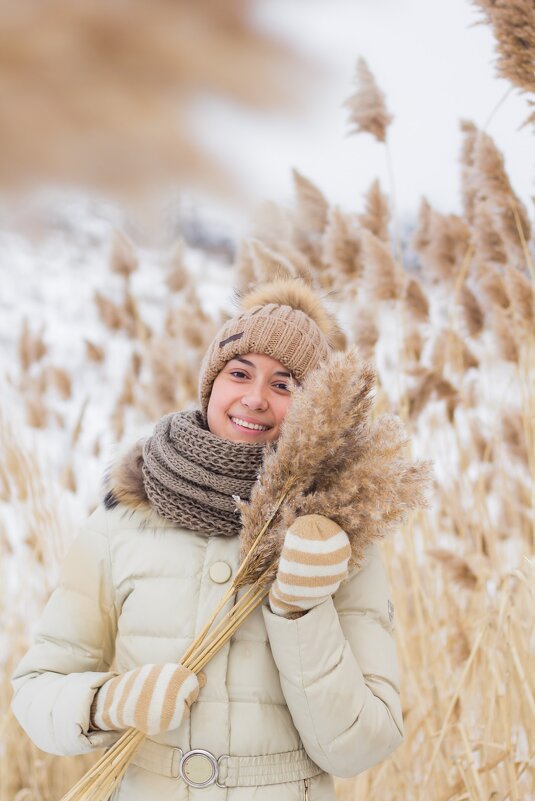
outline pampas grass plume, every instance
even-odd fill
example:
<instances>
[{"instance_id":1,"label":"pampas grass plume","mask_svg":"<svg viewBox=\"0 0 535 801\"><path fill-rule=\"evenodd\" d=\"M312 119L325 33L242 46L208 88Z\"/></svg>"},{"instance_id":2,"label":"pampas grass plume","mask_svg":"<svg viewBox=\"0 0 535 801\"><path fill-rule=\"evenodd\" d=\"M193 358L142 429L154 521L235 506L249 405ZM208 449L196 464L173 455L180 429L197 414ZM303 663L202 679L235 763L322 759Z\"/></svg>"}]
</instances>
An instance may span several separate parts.
<instances>
[{"instance_id":1,"label":"pampas grass plume","mask_svg":"<svg viewBox=\"0 0 535 801\"><path fill-rule=\"evenodd\" d=\"M168 263L168 269L166 277L166 284L171 292L179 292L187 286L191 280L188 271L184 262L184 244L182 240L178 240L174 245L171 256Z\"/></svg>"},{"instance_id":2,"label":"pampas grass plume","mask_svg":"<svg viewBox=\"0 0 535 801\"><path fill-rule=\"evenodd\" d=\"M361 305L356 310L354 314L353 331L354 344L358 347L364 359L369 359L373 356L376 344L379 338L379 331L376 314L376 310L373 306L367 305Z\"/></svg>"},{"instance_id":3,"label":"pampas grass plume","mask_svg":"<svg viewBox=\"0 0 535 801\"><path fill-rule=\"evenodd\" d=\"M277 446L267 452L259 479L253 490L249 504L240 504L242 519L241 550L246 554L263 522L269 517L276 500L292 482L291 491L272 529L260 544L256 557L243 579L246 584L268 569L268 578L273 579L277 558L286 530L296 516L313 513L325 515L336 521L347 533L351 542L353 563L360 563L366 547L372 540L383 536L393 524L402 520L407 510L425 504L430 475L430 463L407 461L405 453L408 441L399 419L391 415L382 415L373 422L372 417L375 372L369 364L361 360L355 347L343 353L334 353L328 361L310 374L301 387L296 388Z\"/></svg>"},{"instance_id":4,"label":"pampas grass plume","mask_svg":"<svg viewBox=\"0 0 535 801\"><path fill-rule=\"evenodd\" d=\"M360 362L356 349L352 348L345 353L335 352L327 363L309 374L303 384L294 390L291 406L284 420L277 446L267 450L259 480L253 489L249 504L240 504L243 527L241 547L243 556L249 549L255 535L269 516L269 508L278 498L290 482L294 482L291 494L296 495L309 489L311 477L321 468L323 472L327 463L342 449L350 432L359 421L361 425L371 407L374 372L370 365Z\"/></svg>"},{"instance_id":5,"label":"pampas grass plume","mask_svg":"<svg viewBox=\"0 0 535 801\"><path fill-rule=\"evenodd\" d=\"M382 191L379 181L375 179L370 186L365 197L365 212L357 217L359 222L362 227L368 230L384 242L387 242L389 238L388 229L390 218L390 210L387 196Z\"/></svg>"},{"instance_id":6,"label":"pampas grass plume","mask_svg":"<svg viewBox=\"0 0 535 801\"><path fill-rule=\"evenodd\" d=\"M87 339L84 340L86 347L86 353L87 357L90 362L100 363L104 361L105 357L105 352L103 347Z\"/></svg>"},{"instance_id":7,"label":"pampas grass plume","mask_svg":"<svg viewBox=\"0 0 535 801\"><path fill-rule=\"evenodd\" d=\"M327 226L322 241L322 259L329 268L329 272L333 279L335 286L347 286L348 282L353 282L361 276L363 270L361 238L354 219L344 213L334 205L329 211Z\"/></svg>"},{"instance_id":8,"label":"pampas grass plume","mask_svg":"<svg viewBox=\"0 0 535 801\"><path fill-rule=\"evenodd\" d=\"M327 223L328 203L325 197L319 188L297 170L293 168L292 172L296 201L296 210L299 227L300 226L317 234L321 234L324 230Z\"/></svg>"},{"instance_id":9,"label":"pampas grass plume","mask_svg":"<svg viewBox=\"0 0 535 801\"><path fill-rule=\"evenodd\" d=\"M31 365L43 358L47 351L47 347L43 339L44 325L39 332L35 334L31 332L29 325L28 320L24 319L18 345L19 362L23 371L28 371Z\"/></svg>"},{"instance_id":10,"label":"pampas grass plume","mask_svg":"<svg viewBox=\"0 0 535 801\"><path fill-rule=\"evenodd\" d=\"M491 326L493 331L498 352L502 359L509 362L517 363L519 356L519 350L517 341L512 330L511 319L507 312L500 307L496 307L492 312L491 317Z\"/></svg>"},{"instance_id":11,"label":"pampas grass plume","mask_svg":"<svg viewBox=\"0 0 535 801\"><path fill-rule=\"evenodd\" d=\"M409 279L405 287L404 294L405 304L412 318L417 321L426 323L429 319L429 302L421 284L415 277Z\"/></svg>"},{"instance_id":12,"label":"pampas grass plume","mask_svg":"<svg viewBox=\"0 0 535 801\"><path fill-rule=\"evenodd\" d=\"M463 321L468 333L472 337L477 337L483 329L484 323L484 313L475 295L467 285L463 284L460 292L459 301Z\"/></svg>"},{"instance_id":13,"label":"pampas grass plume","mask_svg":"<svg viewBox=\"0 0 535 801\"><path fill-rule=\"evenodd\" d=\"M510 299L513 316L517 325L524 328L528 333L535 334L535 302L533 284L525 274L513 267L508 266L505 270L505 283L507 293Z\"/></svg>"},{"instance_id":14,"label":"pampas grass plume","mask_svg":"<svg viewBox=\"0 0 535 801\"><path fill-rule=\"evenodd\" d=\"M290 261L285 257L276 252L258 239L249 239L247 243L254 277L254 283L259 283L268 282L280 278L291 278L296 276L296 271Z\"/></svg>"},{"instance_id":15,"label":"pampas grass plume","mask_svg":"<svg viewBox=\"0 0 535 801\"><path fill-rule=\"evenodd\" d=\"M457 586L470 590L474 590L477 586L479 582L478 576L469 564L466 559L444 548L432 548L427 550L426 553L441 564L446 573Z\"/></svg>"},{"instance_id":16,"label":"pampas grass plume","mask_svg":"<svg viewBox=\"0 0 535 801\"><path fill-rule=\"evenodd\" d=\"M478 289L491 306L498 307L505 309L509 307L510 302L501 273L493 266L482 263L476 270L476 279Z\"/></svg>"},{"instance_id":17,"label":"pampas grass plume","mask_svg":"<svg viewBox=\"0 0 535 801\"><path fill-rule=\"evenodd\" d=\"M370 297L377 301L388 301L400 299L402 292L402 277L396 265L390 247L368 231L362 230L362 241L364 253L364 284Z\"/></svg>"},{"instance_id":18,"label":"pampas grass plume","mask_svg":"<svg viewBox=\"0 0 535 801\"><path fill-rule=\"evenodd\" d=\"M115 231L112 242L111 256L110 258L111 270L127 279L138 267L138 261L132 241L121 231Z\"/></svg>"},{"instance_id":19,"label":"pampas grass plume","mask_svg":"<svg viewBox=\"0 0 535 801\"><path fill-rule=\"evenodd\" d=\"M366 62L363 58L359 58L357 62L354 81L357 90L345 101L344 106L349 109L349 121L352 127L349 134L357 134L363 132L369 133L380 142L385 142L388 128L394 118L387 109L385 98Z\"/></svg>"},{"instance_id":20,"label":"pampas grass plume","mask_svg":"<svg viewBox=\"0 0 535 801\"><path fill-rule=\"evenodd\" d=\"M497 71L499 75L509 81L522 91L535 94L535 9L532 0L471 0L483 12L484 18L492 27L496 41L496 49L498 54L497 65Z\"/></svg>"}]
</instances>

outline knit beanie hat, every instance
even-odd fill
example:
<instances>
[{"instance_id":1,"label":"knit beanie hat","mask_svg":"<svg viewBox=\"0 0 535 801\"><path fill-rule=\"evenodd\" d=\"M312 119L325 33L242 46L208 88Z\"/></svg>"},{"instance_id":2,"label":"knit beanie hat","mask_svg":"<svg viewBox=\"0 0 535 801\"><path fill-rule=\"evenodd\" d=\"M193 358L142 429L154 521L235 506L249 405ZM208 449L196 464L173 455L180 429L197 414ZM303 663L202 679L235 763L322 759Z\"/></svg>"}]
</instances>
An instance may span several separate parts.
<instances>
[{"instance_id":1,"label":"knit beanie hat","mask_svg":"<svg viewBox=\"0 0 535 801\"><path fill-rule=\"evenodd\" d=\"M300 278L281 278L260 285L247 292L240 300L241 311L223 325L208 348L201 365L199 380L199 395L202 411L206 413L213 383L218 374L227 362L237 356L252 353L266 354L277 360L287 368L297 380L301 381L326 358L331 350L345 348L345 337L333 315L326 309L317 293Z\"/></svg>"}]
</instances>

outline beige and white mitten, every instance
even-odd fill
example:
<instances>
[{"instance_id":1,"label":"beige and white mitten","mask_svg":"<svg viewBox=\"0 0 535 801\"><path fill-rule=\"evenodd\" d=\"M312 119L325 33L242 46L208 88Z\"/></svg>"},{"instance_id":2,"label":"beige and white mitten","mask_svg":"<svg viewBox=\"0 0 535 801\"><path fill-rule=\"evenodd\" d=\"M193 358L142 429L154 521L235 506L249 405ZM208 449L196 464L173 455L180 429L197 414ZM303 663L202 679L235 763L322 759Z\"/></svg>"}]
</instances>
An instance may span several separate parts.
<instances>
[{"instance_id":1,"label":"beige and white mitten","mask_svg":"<svg viewBox=\"0 0 535 801\"><path fill-rule=\"evenodd\" d=\"M288 616L308 611L334 594L348 574L348 565L351 554L351 548L347 534L334 522L324 516L314 514L298 517L287 530L279 562L277 575L269 593L269 601L272 612L282 616Z\"/></svg>"},{"instance_id":2,"label":"beige and white mitten","mask_svg":"<svg viewBox=\"0 0 535 801\"><path fill-rule=\"evenodd\" d=\"M109 680L102 685L97 692L91 708L91 722L97 729L119 731L133 727L148 735L152 735L178 728L181 723L189 714L189 708L199 694L200 687L197 675L182 665L168 663L162 664L149 664L129 671Z\"/></svg>"}]
</instances>

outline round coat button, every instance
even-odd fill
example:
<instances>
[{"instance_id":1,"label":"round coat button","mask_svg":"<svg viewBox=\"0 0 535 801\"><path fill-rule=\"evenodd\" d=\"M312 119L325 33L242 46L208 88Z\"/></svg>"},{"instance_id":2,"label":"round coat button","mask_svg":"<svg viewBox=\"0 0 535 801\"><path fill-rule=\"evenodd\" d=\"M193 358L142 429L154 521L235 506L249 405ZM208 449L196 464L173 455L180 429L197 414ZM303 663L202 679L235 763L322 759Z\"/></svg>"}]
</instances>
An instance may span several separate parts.
<instances>
[{"instance_id":1,"label":"round coat button","mask_svg":"<svg viewBox=\"0 0 535 801\"><path fill-rule=\"evenodd\" d=\"M222 561L218 561L211 565L209 572L210 577L213 582L220 584L226 583L231 576L232 572L230 565L227 563Z\"/></svg>"}]
</instances>

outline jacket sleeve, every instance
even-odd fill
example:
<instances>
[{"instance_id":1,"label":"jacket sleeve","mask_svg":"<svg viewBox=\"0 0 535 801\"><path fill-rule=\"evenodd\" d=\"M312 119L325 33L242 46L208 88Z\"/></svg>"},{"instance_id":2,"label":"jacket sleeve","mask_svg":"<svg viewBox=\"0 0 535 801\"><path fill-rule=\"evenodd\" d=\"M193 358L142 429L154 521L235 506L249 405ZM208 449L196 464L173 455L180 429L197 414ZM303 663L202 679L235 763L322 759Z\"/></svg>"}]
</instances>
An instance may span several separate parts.
<instances>
[{"instance_id":1,"label":"jacket sleeve","mask_svg":"<svg viewBox=\"0 0 535 801\"><path fill-rule=\"evenodd\" d=\"M12 679L13 692L12 709L22 727L37 746L44 751L60 755L78 754L111 745L120 735L115 732L90 732L90 707L97 689L116 673L108 671L114 656L116 623L108 541L104 533L91 529L91 517L86 527L72 543L62 568L59 586L52 594L38 621L34 643L15 669Z\"/></svg>"},{"instance_id":2,"label":"jacket sleeve","mask_svg":"<svg viewBox=\"0 0 535 801\"><path fill-rule=\"evenodd\" d=\"M322 769L338 777L352 777L385 759L403 741L403 724L399 688L400 680L392 622L393 612L386 575L377 544L373 542L368 548L362 567L353 571L336 594L297 619L288 619L274 614L264 605L263 612L272 652L279 671L282 690L293 720L308 754Z\"/></svg>"}]
</instances>

